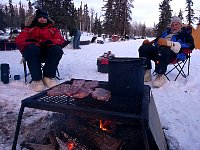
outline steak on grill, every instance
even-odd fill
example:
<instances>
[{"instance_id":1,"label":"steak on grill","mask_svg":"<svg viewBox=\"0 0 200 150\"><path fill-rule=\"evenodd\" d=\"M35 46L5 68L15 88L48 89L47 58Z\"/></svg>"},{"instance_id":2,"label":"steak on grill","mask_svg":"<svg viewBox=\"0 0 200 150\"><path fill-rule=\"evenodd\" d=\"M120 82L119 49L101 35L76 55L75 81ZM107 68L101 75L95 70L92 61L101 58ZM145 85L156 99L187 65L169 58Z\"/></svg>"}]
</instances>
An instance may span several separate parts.
<instances>
[{"instance_id":1,"label":"steak on grill","mask_svg":"<svg viewBox=\"0 0 200 150\"><path fill-rule=\"evenodd\" d=\"M83 98L87 97L90 93L92 93L93 90L89 88L81 87L77 93L72 96L74 98Z\"/></svg>"},{"instance_id":2,"label":"steak on grill","mask_svg":"<svg viewBox=\"0 0 200 150\"><path fill-rule=\"evenodd\" d=\"M96 88L91 94L92 98L99 100L106 101L108 101L111 97L111 92L105 89L101 88Z\"/></svg>"},{"instance_id":3,"label":"steak on grill","mask_svg":"<svg viewBox=\"0 0 200 150\"><path fill-rule=\"evenodd\" d=\"M85 88L89 88L94 89L94 88L98 87L99 83L98 81L94 80L92 81L86 81L84 85Z\"/></svg>"},{"instance_id":4,"label":"steak on grill","mask_svg":"<svg viewBox=\"0 0 200 150\"><path fill-rule=\"evenodd\" d=\"M75 79L77 80L73 80L72 86L82 87L85 83L86 81L83 79Z\"/></svg>"},{"instance_id":5,"label":"steak on grill","mask_svg":"<svg viewBox=\"0 0 200 150\"><path fill-rule=\"evenodd\" d=\"M78 93L78 92L81 87L77 86L75 86L72 84L69 89L68 89L64 91L64 95L71 96L72 96L77 93Z\"/></svg>"},{"instance_id":6,"label":"steak on grill","mask_svg":"<svg viewBox=\"0 0 200 150\"><path fill-rule=\"evenodd\" d=\"M47 95L50 96L55 96L64 95L65 94L65 90L66 92L70 87L72 85L68 84L62 84L57 86L56 86L51 89L52 90L47 91Z\"/></svg>"}]
</instances>

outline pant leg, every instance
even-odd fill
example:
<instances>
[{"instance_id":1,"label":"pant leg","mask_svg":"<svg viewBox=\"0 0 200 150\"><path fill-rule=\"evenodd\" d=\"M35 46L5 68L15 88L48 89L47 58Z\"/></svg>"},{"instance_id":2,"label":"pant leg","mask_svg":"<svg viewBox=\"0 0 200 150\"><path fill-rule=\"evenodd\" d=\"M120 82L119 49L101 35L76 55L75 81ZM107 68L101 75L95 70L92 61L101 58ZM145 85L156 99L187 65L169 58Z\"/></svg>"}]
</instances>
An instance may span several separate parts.
<instances>
[{"instance_id":1,"label":"pant leg","mask_svg":"<svg viewBox=\"0 0 200 150\"><path fill-rule=\"evenodd\" d=\"M25 48L25 49L23 53L23 56L24 58L27 62L28 67L33 81L41 80L42 78L41 63L41 57L40 52L41 54L41 49L35 45L33 44L29 45Z\"/></svg>"},{"instance_id":2,"label":"pant leg","mask_svg":"<svg viewBox=\"0 0 200 150\"><path fill-rule=\"evenodd\" d=\"M80 48L80 42L81 32L79 30L77 40L77 48Z\"/></svg>"},{"instance_id":3,"label":"pant leg","mask_svg":"<svg viewBox=\"0 0 200 150\"><path fill-rule=\"evenodd\" d=\"M155 72L159 74L165 74L165 73L167 69L168 63L169 65L171 61L176 58L177 55L169 48L164 46L160 46L159 48L158 46L158 52L156 56L155 67Z\"/></svg>"},{"instance_id":4,"label":"pant leg","mask_svg":"<svg viewBox=\"0 0 200 150\"><path fill-rule=\"evenodd\" d=\"M44 55L41 57L44 57L45 63L44 67L43 68L43 76L46 77L54 78L56 75L56 71L59 64L60 59L62 58L63 52L62 48L60 46L54 45L56 46L53 46L47 49L43 49L42 55Z\"/></svg>"},{"instance_id":5,"label":"pant leg","mask_svg":"<svg viewBox=\"0 0 200 150\"><path fill-rule=\"evenodd\" d=\"M143 57L146 58L146 69L152 69L151 60L155 61L155 56L157 52L157 48L153 47L155 46L147 45L142 45L140 46L138 52L139 50L139 57Z\"/></svg>"},{"instance_id":6,"label":"pant leg","mask_svg":"<svg viewBox=\"0 0 200 150\"><path fill-rule=\"evenodd\" d=\"M74 36L73 45L74 49L78 49L80 44L80 40L81 32L79 30Z\"/></svg>"}]
</instances>

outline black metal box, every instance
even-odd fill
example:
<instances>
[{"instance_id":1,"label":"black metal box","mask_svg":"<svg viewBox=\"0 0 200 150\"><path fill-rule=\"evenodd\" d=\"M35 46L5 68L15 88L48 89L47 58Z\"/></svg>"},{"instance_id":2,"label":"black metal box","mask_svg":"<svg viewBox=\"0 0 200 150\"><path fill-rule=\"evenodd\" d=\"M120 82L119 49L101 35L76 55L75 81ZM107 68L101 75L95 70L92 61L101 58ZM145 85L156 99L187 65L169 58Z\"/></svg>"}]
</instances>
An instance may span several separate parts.
<instances>
[{"instance_id":1,"label":"black metal box","mask_svg":"<svg viewBox=\"0 0 200 150\"><path fill-rule=\"evenodd\" d=\"M100 57L97 59L97 71L103 73L108 73L109 71L109 62L108 58Z\"/></svg>"}]
</instances>

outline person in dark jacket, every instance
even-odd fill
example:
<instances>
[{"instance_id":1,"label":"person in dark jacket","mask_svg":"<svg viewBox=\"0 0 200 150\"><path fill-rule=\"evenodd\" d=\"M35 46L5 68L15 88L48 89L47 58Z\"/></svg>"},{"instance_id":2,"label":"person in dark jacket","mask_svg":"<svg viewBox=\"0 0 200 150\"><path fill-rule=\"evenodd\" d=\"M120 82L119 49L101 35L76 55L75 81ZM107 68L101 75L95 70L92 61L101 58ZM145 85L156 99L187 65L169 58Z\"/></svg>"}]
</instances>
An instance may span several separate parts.
<instances>
[{"instance_id":1,"label":"person in dark jacket","mask_svg":"<svg viewBox=\"0 0 200 150\"><path fill-rule=\"evenodd\" d=\"M81 33L77 28L69 28L69 34L72 38L73 36L73 48L76 49L81 49L79 45L80 45L80 41Z\"/></svg>"},{"instance_id":2,"label":"person in dark jacket","mask_svg":"<svg viewBox=\"0 0 200 150\"><path fill-rule=\"evenodd\" d=\"M170 28L163 32L163 34L158 38L152 41L144 40L142 45L139 48L139 57L145 57L146 59L146 67L144 77L144 82L148 82L152 80L151 71L152 66L151 65L151 61L152 59L155 63L155 67L156 77L154 81L152 83L153 87L160 87L164 84L165 80L165 75L164 75L167 70L168 63L169 65L172 60L173 60L177 58L177 53L181 53L182 49L188 48L189 49L193 50L194 48L194 40L191 34L192 33L189 33L187 28L183 26L182 22L180 18L176 16L173 16L170 24Z\"/></svg>"},{"instance_id":3,"label":"person in dark jacket","mask_svg":"<svg viewBox=\"0 0 200 150\"><path fill-rule=\"evenodd\" d=\"M53 22L49 19L48 14L46 11L38 9L36 13L35 17L30 26L24 28L20 34L16 37L15 42L16 42L23 57L27 62L28 67L33 81L32 82L31 84L34 91L38 92L44 90L45 86L45 85L49 88L50 88L56 85L58 83L54 79L59 62L62 57L63 53L62 46L64 39L61 34L59 30L53 26ZM44 62L45 64L43 68L43 72L41 69L41 62Z\"/></svg>"}]
</instances>

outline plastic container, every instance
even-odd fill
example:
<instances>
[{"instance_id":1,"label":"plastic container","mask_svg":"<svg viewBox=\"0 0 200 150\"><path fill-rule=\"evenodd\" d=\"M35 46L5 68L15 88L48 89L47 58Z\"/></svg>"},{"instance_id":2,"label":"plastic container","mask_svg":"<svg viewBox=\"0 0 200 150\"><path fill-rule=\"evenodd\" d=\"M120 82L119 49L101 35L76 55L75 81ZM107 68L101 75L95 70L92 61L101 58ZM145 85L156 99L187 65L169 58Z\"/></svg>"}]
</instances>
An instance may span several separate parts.
<instances>
[{"instance_id":1,"label":"plastic container","mask_svg":"<svg viewBox=\"0 0 200 150\"><path fill-rule=\"evenodd\" d=\"M10 69L9 64L8 64L4 63L6 64L1 64L1 80L4 84L8 84L9 83L10 73Z\"/></svg>"},{"instance_id":2,"label":"plastic container","mask_svg":"<svg viewBox=\"0 0 200 150\"><path fill-rule=\"evenodd\" d=\"M108 77L109 85L112 95L120 96L125 97L130 97L139 96L143 94L144 88L144 74L145 58L124 58L114 57L116 58L109 59L109 73Z\"/></svg>"},{"instance_id":3,"label":"plastic container","mask_svg":"<svg viewBox=\"0 0 200 150\"><path fill-rule=\"evenodd\" d=\"M14 80L20 80L20 75L14 75Z\"/></svg>"}]
</instances>

